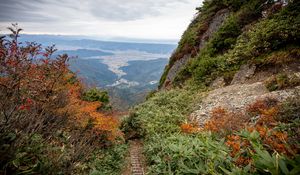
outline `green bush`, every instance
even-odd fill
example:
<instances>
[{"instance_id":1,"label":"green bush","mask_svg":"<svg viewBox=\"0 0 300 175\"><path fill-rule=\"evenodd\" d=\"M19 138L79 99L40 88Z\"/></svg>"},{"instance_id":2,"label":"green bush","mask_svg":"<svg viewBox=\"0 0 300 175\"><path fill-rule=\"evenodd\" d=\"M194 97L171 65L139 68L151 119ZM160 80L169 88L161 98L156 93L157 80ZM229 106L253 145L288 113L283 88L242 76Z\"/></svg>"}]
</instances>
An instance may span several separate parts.
<instances>
[{"instance_id":1,"label":"green bush","mask_svg":"<svg viewBox=\"0 0 300 175\"><path fill-rule=\"evenodd\" d=\"M253 156L254 161L254 165L257 170L257 172L261 174L266 173L268 173L272 175L278 175L282 174L285 175L289 175L293 174L295 175L300 173L299 165L300 163L300 157L298 154L295 159L292 160L286 157L275 152L272 154L265 150L263 150L257 147L254 148L256 152Z\"/></svg>"},{"instance_id":2,"label":"green bush","mask_svg":"<svg viewBox=\"0 0 300 175\"><path fill-rule=\"evenodd\" d=\"M236 63L240 61L253 59L263 54L273 52L287 45L294 45L300 37L299 33L300 29L300 18L299 14L295 14L295 11L299 11L300 7L299 2L293 2L295 3L290 3L288 7L284 8L281 12L272 16L268 19L262 20L256 24L247 32L241 35L238 40L235 46L229 53L225 55L227 57L228 61Z\"/></svg>"},{"instance_id":3,"label":"green bush","mask_svg":"<svg viewBox=\"0 0 300 175\"><path fill-rule=\"evenodd\" d=\"M109 102L109 96L107 91L103 91L96 88L91 88L93 89L90 89L86 91L82 94L82 99L86 101L90 101L92 102L97 101L101 102L105 104L108 104Z\"/></svg>"},{"instance_id":4,"label":"green bush","mask_svg":"<svg viewBox=\"0 0 300 175\"><path fill-rule=\"evenodd\" d=\"M189 113L193 107L193 104L198 102L201 96L189 91L185 90L180 90L176 89L168 91L158 92L151 98L144 103L135 107L129 117L125 118L121 126L123 131L129 135L131 135L134 131L142 136L147 140L151 140L153 136L158 135L167 135L180 132L180 124L184 121L185 115Z\"/></svg>"},{"instance_id":5,"label":"green bush","mask_svg":"<svg viewBox=\"0 0 300 175\"><path fill-rule=\"evenodd\" d=\"M135 138L139 138L143 136L142 130L141 128L141 124L136 115L136 113L133 113L133 112L128 115L130 116L125 116L122 120L120 127L122 132L126 134L125 135L126 140Z\"/></svg>"},{"instance_id":6,"label":"green bush","mask_svg":"<svg viewBox=\"0 0 300 175\"><path fill-rule=\"evenodd\" d=\"M125 164L125 157L127 154L128 149L128 145L122 144L118 145L115 145L112 147L108 149L104 149L100 150L97 152L95 152L93 157L90 161L89 166L93 169L90 173L90 175L117 175L121 174L122 169Z\"/></svg>"},{"instance_id":7,"label":"green bush","mask_svg":"<svg viewBox=\"0 0 300 175\"><path fill-rule=\"evenodd\" d=\"M55 168L53 162L48 157L46 153L50 151L49 150L53 149L53 147L49 145L45 145L43 138L39 134L35 134L30 137L23 138L24 142L22 144L18 149L19 150L15 150L14 155L13 154L11 158L10 156L11 162L6 163L5 167L11 171L10 173L29 174L38 172L42 173L46 173L49 171L53 171ZM14 137L10 137L10 139L12 139L16 137L15 133L10 133L10 136L14 135ZM7 152L2 155L7 154L11 152ZM1 146L3 150L4 147ZM58 173L58 169L56 173Z\"/></svg>"},{"instance_id":8,"label":"green bush","mask_svg":"<svg viewBox=\"0 0 300 175\"><path fill-rule=\"evenodd\" d=\"M150 174L217 174L222 173L220 167L228 167L230 163L230 157L228 153L228 149L225 145L223 140L218 140L208 133L204 133L193 136L189 135L175 134L165 138L156 137L156 142L151 142L146 146L145 151L147 155L149 164L149 170Z\"/></svg>"},{"instance_id":9,"label":"green bush","mask_svg":"<svg viewBox=\"0 0 300 175\"><path fill-rule=\"evenodd\" d=\"M232 14L214 35L211 42L213 48L219 53L221 53L231 48L235 43L238 37L242 31L241 30L241 26L239 25L237 17L233 15Z\"/></svg>"}]
</instances>

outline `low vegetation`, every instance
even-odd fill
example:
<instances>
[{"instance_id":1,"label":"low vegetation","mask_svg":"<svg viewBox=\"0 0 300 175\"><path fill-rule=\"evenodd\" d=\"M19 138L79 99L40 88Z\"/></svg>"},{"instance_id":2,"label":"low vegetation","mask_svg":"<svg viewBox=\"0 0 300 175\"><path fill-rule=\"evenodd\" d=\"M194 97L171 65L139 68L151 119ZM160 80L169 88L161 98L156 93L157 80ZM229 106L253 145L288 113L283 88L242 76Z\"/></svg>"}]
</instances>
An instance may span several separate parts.
<instances>
[{"instance_id":1,"label":"low vegetation","mask_svg":"<svg viewBox=\"0 0 300 175\"><path fill-rule=\"evenodd\" d=\"M265 85L268 89L269 91L282 90L280 89L292 88L300 85L300 77L294 74L289 75L285 74L278 74L276 75L271 77L265 81Z\"/></svg>"},{"instance_id":2,"label":"low vegetation","mask_svg":"<svg viewBox=\"0 0 300 175\"><path fill-rule=\"evenodd\" d=\"M143 104L137 106L129 117L124 122L122 126L125 133L130 134L134 131L143 134L138 136L143 138L145 147L144 152L147 158L149 174L259 174L263 173L272 174L298 174L300 171L298 166L299 162L299 115L299 96L295 96L282 104L273 99L269 99L258 101L248 106L246 114L241 114L228 111L225 109L219 108L212 110L213 116L206 124L204 128L198 128L196 124L186 123L185 117L193 107L196 101L200 101L202 95L178 89L165 92L159 92Z\"/></svg>"},{"instance_id":3,"label":"low vegetation","mask_svg":"<svg viewBox=\"0 0 300 175\"><path fill-rule=\"evenodd\" d=\"M207 1L199 9L199 14L192 22L183 35L178 47L172 56L161 79L160 88L164 84L168 72L176 60L180 59L187 54L194 58L177 75L170 90L162 90L150 95L146 102L135 107L128 118L124 120L121 126L128 138L137 136L144 139L144 150L147 160L149 174L270 174L274 175L281 174L299 174L300 152L299 133L299 92L285 102L280 102L271 98L257 101L247 107L245 112L228 110L220 107L212 110L210 120L206 122L204 128L199 128L197 123L188 123L186 118L199 102L208 89L212 81L222 76L228 84L242 64L253 64L260 70L297 64L299 60L299 32L300 26L299 15L300 5L299 1L289 1L287 6L279 5L273 1L262 1L258 0L244 1ZM275 73L273 77L269 77L265 84L270 91L292 88L299 85L299 79L297 74L283 73ZM217 11L227 8L231 13L217 32L209 39L203 48L199 51L199 40L208 27L209 22Z\"/></svg>"},{"instance_id":4,"label":"low vegetation","mask_svg":"<svg viewBox=\"0 0 300 175\"><path fill-rule=\"evenodd\" d=\"M110 104L109 103L109 96L107 91L104 91L96 88L92 88L85 91L82 95L82 99L85 101L95 102L97 101L101 103L101 105L96 109L99 111L105 112L113 110Z\"/></svg>"}]
</instances>

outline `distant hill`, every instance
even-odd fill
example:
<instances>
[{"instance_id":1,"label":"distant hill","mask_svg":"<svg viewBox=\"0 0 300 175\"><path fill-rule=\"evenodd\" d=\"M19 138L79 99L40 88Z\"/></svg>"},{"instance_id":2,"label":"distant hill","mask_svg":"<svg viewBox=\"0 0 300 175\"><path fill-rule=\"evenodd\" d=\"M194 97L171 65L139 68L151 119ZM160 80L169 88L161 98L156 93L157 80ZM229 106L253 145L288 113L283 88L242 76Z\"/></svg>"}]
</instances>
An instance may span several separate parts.
<instances>
[{"instance_id":1,"label":"distant hill","mask_svg":"<svg viewBox=\"0 0 300 175\"><path fill-rule=\"evenodd\" d=\"M76 49L78 50L61 50L56 53L59 54L68 54L70 56L77 57L81 57L81 58L85 57L89 57L102 56L113 55L113 53L100 51L100 50L81 49Z\"/></svg>"},{"instance_id":2,"label":"distant hill","mask_svg":"<svg viewBox=\"0 0 300 175\"><path fill-rule=\"evenodd\" d=\"M75 58L69 60L70 68L73 72L74 72L87 84L94 86L104 87L110 84L112 84L117 80L117 76L112 72L108 70L108 66L104 64L98 59L85 59Z\"/></svg>"},{"instance_id":3,"label":"distant hill","mask_svg":"<svg viewBox=\"0 0 300 175\"><path fill-rule=\"evenodd\" d=\"M58 48L67 46L72 47L95 49L110 50L118 50L122 51L131 50L142 51L152 53L170 53L176 48L176 44L165 44L143 43L123 42L105 41L86 39L84 39L80 37L71 36L57 35L23 35L20 37L20 41L34 41L40 43L44 45L51 45L55 44Z\"/></svg>"},{"instance_id":4,"label":"distant hill","mask_svg":"<svg viewBox=\"0 0 300 175\"><path fill-rule=\"evenodd\" d=\"M153 84L157 84L156 83L152 81L154 81L159 79L165 66L168 62L168 59L162 58L159 59L143 61L128 61L129 65L121 68L121 70L122 70L127 73L123 78L132 81L140 82L144 84L149 84L151 81Z\"/></svg>"},{"instance_id":5,"label":"distant hill","mask_svg":"<svg viewBox=\"0 0 300 175\"><path fill-rule=\"evenodd\" d=\"M152 60L148 60L128 61L129 65L121 68L127 74L121 77L131 82L138 82L139 84L135 86L131 86L130 88L124 88L124 84L117 87L113 87L109 88L109 92L111 96L111 99L115 108L120 110L125 109L142 102L146 99L145 98L150 91L157 88L159 78L162 74L164 67L168 63L168 59L162 58Z\"/></svg>"}]
</instances>

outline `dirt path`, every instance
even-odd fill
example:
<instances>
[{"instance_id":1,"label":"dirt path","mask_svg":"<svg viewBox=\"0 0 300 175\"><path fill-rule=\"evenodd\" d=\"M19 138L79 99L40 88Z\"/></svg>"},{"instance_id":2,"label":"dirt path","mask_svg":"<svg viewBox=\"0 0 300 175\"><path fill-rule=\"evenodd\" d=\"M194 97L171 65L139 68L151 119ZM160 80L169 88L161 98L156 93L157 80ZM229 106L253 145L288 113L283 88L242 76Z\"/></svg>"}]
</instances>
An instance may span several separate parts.
<instances>
[{"instance_id":1,"label":"dirt path","mask_svg":"<svg viewBox=\"0 0 300 175\"><path fill-rule=\"evenodd\" d=\"M144 158L142 154L142 148L143 146L141 141L139 140L131 140L130 143L129 156L127 160L131 161L130 162L130 167L127 167L127 171L122 175L130 175L128 174L135 175L145 175L145 163Z\"/></svg>"}]
</instances>

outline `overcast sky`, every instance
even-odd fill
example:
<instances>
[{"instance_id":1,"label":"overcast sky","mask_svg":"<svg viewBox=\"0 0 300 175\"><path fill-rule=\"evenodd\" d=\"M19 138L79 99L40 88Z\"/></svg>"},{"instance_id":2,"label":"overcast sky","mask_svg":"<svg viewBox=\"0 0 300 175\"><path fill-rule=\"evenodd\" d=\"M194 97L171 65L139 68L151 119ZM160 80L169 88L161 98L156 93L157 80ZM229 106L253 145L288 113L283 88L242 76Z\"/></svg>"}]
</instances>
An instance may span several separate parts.
<instances>
[{"instance_id":1,"label":"overcast sky","mask_svg":"<svg viewBox=\"0 0 300 175\"><path fill-rule=\"evenodd\" d=\"M61 34L76 35L97 36L101 38L129 38L140 39L163 40L178 40L185 29L192 19L196 12L195 8L201 5L201 0L0 0L0 30L2 31L12 23L17 22L26 33L45 34Z\"/></svg>"}]
</instances>

